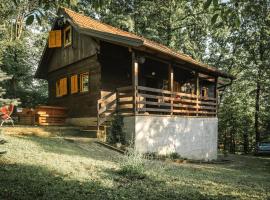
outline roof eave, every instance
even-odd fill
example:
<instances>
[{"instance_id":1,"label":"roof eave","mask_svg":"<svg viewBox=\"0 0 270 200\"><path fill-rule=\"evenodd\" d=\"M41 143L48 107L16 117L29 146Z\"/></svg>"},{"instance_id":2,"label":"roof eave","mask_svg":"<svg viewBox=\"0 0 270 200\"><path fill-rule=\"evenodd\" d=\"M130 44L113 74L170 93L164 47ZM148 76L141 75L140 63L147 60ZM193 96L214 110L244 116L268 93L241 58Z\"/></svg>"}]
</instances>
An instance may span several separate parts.
<instances>
[{"instance_id":1,"label":"roof eave","mask_svg":"<svg viewBox=\"0 0 270 200\"><path fill-rule=\"evenodd\" d=\"M156 51L161 52L164 54L168 55L175 58L176 60L180 60L189 63L198 67L202 70L201 71L207 72L224 78L228 78L232 80L236 79L235 77L230 74L217 69L209 66L205 66L205 65L198 62L192 59L192 60L189 59L184 56L181 56L181 59L179 55L177 55L163 51L162 51L159 49L154 48L148 45L143 44L148 48L150 48Z\"/></svg>"}]
</instances>

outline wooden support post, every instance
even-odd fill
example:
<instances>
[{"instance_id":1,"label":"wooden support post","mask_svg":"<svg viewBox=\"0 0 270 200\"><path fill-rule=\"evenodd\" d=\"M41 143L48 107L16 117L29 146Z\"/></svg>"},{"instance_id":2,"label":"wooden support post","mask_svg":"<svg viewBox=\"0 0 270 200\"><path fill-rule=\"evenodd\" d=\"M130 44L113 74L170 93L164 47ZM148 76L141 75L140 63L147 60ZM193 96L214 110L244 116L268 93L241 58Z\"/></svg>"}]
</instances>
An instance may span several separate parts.
<instances>
[{"instance_id":1,"label":"wooden support post","mask_svg":"<svg viewBox=\"0 0 270 200\"><path fill-rule=\"evenodd\" d=\"M199 79L199 75L200 74L196 73L196 97L197 95L196 100L196 116L199 116L199 104L198 101L199 103L200 92Z\"/></svg>"},{"instance_id":2,"label":"wooden support post","mask_svg":"<svg viewBox=\"0 0 270 200\"><path fill-rule=\"evenodd\" d=\"M116 114L120 114L118 113L119 109L119 92L117 88L115 91L116 98L115 103L116 101Z\"/></svg>"},{"instance_id":3,"label":"wooden support post","mask_svg":"<svg viewBox=\"0 0 270 200\"><path fill-rule=\"evenodd\" d=\"M133 104L134 114L137 114L138 113L137 104L137 94L138 78L138 71L139 66L138 62L136 58L135 52L132 52L132 84L133 94L134 92L133 97Z\"/></svg>"},{"instance_id":4,"label":"wooden support post","mask_svg":"<svg viewBox=\"0 0 270 200\"><path fill-rule=\"evenodd\" d=\"M98 135L100 131L99 128L100 130L99 117L99 103L97 100L97 135Z\"/></svg>"},{"instance_id":5,"label":"wooden support post","mask_svg":"<svg viewBox=\"0 0 270 200\"><path fill-rule=\"evenodd\" d=\"M169 81L168 86L169 84L169 89L171 92L171 102L170 100L171 106L171 115L173 115L173 107L174 101L172 100L174 97L173 93L174 91L173 82L174 84L174 72L173 68L171 64L169 64L169 70L168 70L169 72L168 77L169 75L168 79L169 77L168 81L169 79L168 83Z\"/></svg>"},{"instance_id":6,"label":"wooden support post","mask_svg":"<svg viewBox=\"0 0 270 200\"><path fill-rule=\"evenodd\" d=\"M214 116L217 116L217 113L219 101L217 100L219 100L218 93L218 77L215 77L215 84L214 93L214 97L216 100L216 108L215 112L216 110L216 115Z\"/></svg>"}]
</instances>

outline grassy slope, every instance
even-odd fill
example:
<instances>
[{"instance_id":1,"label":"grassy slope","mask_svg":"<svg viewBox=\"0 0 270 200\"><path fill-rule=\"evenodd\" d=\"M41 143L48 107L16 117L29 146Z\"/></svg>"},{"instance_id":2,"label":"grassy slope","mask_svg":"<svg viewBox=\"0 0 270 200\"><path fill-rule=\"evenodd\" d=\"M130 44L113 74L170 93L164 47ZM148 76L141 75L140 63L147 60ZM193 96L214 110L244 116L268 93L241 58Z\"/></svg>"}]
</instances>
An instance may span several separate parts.
<instances>
[{"instance_id":1,"label":"grassy slope","mask_svg":"<svg viewBox=\"0 0 270 200\"><path fill-rule=\"evenodd\" d=\"M116 171L120 168L121 156L117 153L111 151L94 143L88 144L80 144L68 142L60 138L42 138L31 136L21 136L1 135L0 137L4 138L9 141L6 145L0 145L0 149L4 149L9 150L7 154L0 157L0 199L105 199L221 199L269 199L270 177L270 158L258 158L242 156L235 156L231 158L235 160L232 164L214 165L207 164L203 165L189 164L182 165L166 163L157 161L148 161L146 167L146 177L142 179L132 179L126 176L121 175Z\"/></svg>"}]
</instances>

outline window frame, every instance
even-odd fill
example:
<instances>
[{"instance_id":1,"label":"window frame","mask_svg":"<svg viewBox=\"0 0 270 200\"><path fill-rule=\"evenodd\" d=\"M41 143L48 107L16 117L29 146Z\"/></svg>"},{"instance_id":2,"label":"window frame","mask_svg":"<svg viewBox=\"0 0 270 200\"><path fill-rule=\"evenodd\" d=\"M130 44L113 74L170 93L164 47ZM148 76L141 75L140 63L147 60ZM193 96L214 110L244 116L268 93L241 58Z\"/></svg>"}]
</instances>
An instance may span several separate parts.
<instances>
[{"instance_id":1,"label":"window frame","mask_svg":"<svg viewBox=\"0 0 270 200\"><path fill-rule=\"evenodd\" d=\"M89 76L90 78L90 73L88 72L83 72L81 73L80 74L80 93L85 93L90 91L89 87L90 83L89 85L90 81ZM83 77L86 76L87 74L88 82L88 87L87 91L84 91L83 88L84 88L83 85Z\"/></svg>"},{"instance_id":2,"label":"window frame","mask_svg":"<svg viewBox=\"0 0 270 200\"><path fill-rule=\"evenodd\" d=\"M70 25L68 26L64 29L64 36L63 40L64 44L64 47L68 47L68 46L72 45L72 28ZM70 42L66 43L66 35L67 31L70 31Z\"/></svg>"}]
</instances>

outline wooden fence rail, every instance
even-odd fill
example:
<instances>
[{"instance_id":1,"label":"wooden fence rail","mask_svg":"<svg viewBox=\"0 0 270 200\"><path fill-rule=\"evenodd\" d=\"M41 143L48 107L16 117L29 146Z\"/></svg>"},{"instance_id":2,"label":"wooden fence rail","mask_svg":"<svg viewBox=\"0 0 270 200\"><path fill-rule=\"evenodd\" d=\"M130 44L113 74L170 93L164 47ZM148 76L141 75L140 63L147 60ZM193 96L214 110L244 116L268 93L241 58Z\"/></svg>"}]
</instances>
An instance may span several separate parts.
<instances>
[{"instance_id":1,"label":"wooden fence rail","mask_svg":"<svg viewBox=\"0 0 270 200\"><path fill-rule=\"evenodd\" d=\"M139 114L149 114L170 115L193 116L202 116L215 117L217 113L217 99L210 97L202 97L198 95L176 92L171 92L171 91L153 88L141 86L136 86L136 93L131 86L127 86L125 87L117 88L115 92L110 93L98 101L98 125L100 125L106 121L109 116L116 112L125 115L134 114L134 111Z\"/></svg>"}]
</instances>

